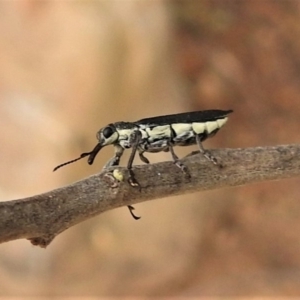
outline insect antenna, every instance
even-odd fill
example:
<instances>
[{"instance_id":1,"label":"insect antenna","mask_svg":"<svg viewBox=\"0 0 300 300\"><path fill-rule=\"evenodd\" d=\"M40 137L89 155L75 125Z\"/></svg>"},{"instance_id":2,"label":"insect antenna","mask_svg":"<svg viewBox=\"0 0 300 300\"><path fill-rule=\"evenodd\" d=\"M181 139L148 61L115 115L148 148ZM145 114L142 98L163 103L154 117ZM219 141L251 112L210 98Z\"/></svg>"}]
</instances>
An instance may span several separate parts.
<instances>
[{"instance_id":1,"label":"insect antenna","mask_svg":"<svg viewBox=\"0 0 300 300\"><path fill-rule=\"evenodd\" d=\"M67 162L61 164L54 168L53 171L55 171L60 168L66 165L70 164L79 160L89 155L88 162L90 165L94 163L93 162L96 156L101 149L102 147L100 143L98 143L94 149L92 151L84 153L81 154L80 157L77 158Z\"/></svg>"},{"instance_id":2,"label":"insect antenna","mask_svg":"<svg viewBox=\"0 0 300 300\"><path fill-rule=\"evenodd\" d=\"M88 152L90 153L83 153L80 155L81 156L77 158L67 162L61 164L57 166L53 169L53 172L62 167L66 165L70 164L79 160L91 154L93 152Z\"/></svg>"}]
</instances>

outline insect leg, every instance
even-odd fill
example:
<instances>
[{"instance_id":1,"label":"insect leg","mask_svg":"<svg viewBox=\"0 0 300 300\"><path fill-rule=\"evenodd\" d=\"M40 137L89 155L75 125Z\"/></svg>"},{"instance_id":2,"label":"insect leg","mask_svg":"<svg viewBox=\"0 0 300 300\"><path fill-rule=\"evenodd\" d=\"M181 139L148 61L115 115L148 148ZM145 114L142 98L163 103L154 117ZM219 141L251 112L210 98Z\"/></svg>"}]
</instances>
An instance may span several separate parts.
<instances>
[{"instance_id":1,"label":"insect leg","mask_svg":"<svg viewBox=\"0 0 300 300\"><path fill-rule=\"evenodd\" d=\"M172 143L172 141L175 135L174 129L170 125L171 132L171 136L169 141L168 142L168 148L167 148L163 151L168 152L169 150L171 154L174 162L176 166L180 168L182 172L183 172L190 177L190 176L186 167L179 159L177 155L175 154L174 149Z\"/></svg>"},{"instance_id":2,"label":"insect leg","mask_svg":"<svg viewBox=\"0 0 300 300\"><path fill-rule=\"evenodd\" d=\"M135 208L133 206L129 205L127 206L132 217L136 220L140 219L141 217L136 216L133 212L134 209L135 211Z\"/></svg>"},{"instance_id":3,"label":"insect leg","mask_svg":"<svg viewBox=\"0 0 300 300\"><path fill-rule=\"evenodd\" d=\"M183 172L187 174L188 174L188 172L186 166L180 161L178 157L175 153L172 145L169 145L169 149L172 156L174 162L176 166L180 168L182 172Z\"/></svg>"},{"instance_id":4,"label":"insect leg","mask_svg":"<svg viewBox=\"0 0 300 300\"><path fill-rule=\"evenodd\" d=\"M222 163L221 165L214 156L208 151L204 149L199 135L196 135L196 141L199 148L200 153L209 161L216 165L220 167L222 167Z\"/></svg>"},{"instance_id":5,"label":"insect leg","mask_svg":"<svg viewBox=\"0 0 300 300\"><path fill-rule=\"evenodd\" d=\"M140 187L139 183L136 180L134 176L134 174L132 170L132 166L135 155L140 141L142 136L141 132L139 130L135 130L130 137L130 141L132 146L132 151L129 158L128 162L127 167L128 170L130 175L129 180L130 185L134 187Z\"/></svg>"},{"instance_id":6,"label":"insect leg","mask_svg":"<svg viewBox=\"0 0 300 300\"><path fill-rule=\"evenodd\" d=\"M143 154L144 152L143 151L139 151L139 156L142 161L147 164L151 163L150 162Z\"/></svg>"},{"instance_id":7,"label":"insect leg","mask_svg":"<svg viewBox=\"0 0 300 300\"><path fill-rule=\"evenodd\" d=\"M127 168L129 172L129 176L130 175L128 180L131 186L140 188L140 186L136 179L135 180L134 174L132 170L132 166L133 162L139 143L141 139L142 135L140 131L137 130L133 132L134 133L130 136L130 140L132 147L132 151L130 157L128 161ZM141 219L133 213L134 207L130 205L127 206L133 218L136 220Z\"/></svg>"},{"instance_id":8,"label":"insect leg","mask_svg":"<svg viewBox=\"0 0 300 300\"><path fill-rule=\"evenodd\" d=\"M121 146L117 145L114 146L115 151L115 155L108 161L104 167L104 168L108 168L110 167L119 165L120 159L124 151L124 150ZM135 216L132 211L135 209L131 206L128 206L128 208L132 216L135 220L139 219L139 217ZM113 187L117 186L117 179L113 176L109 176L110 179L114 181L111 186Z\"/></svg>"},{"instance_id":9,"label":"insect leg","mask_svg":"<svg viewBox=\"0 0 300 300\"><path fill-rule=\"evenodd\" d=\"M120 159L123 154L124 150L121 146L117 145L115 145L114 148L115 149L115 153L114 157L113 157L105 164L104 168L108 168L110 167L119 165Z\"/></svg>"}]
</instances>

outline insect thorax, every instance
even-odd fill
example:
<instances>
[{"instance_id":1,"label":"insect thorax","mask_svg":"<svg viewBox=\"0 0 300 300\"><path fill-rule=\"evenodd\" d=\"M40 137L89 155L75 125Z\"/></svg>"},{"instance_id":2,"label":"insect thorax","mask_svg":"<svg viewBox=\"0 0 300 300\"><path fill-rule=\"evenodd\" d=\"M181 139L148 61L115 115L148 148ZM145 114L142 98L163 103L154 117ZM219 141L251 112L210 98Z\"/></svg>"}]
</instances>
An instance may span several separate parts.
<instances>
[{"instance_id":1,"label":"insect thorax","mask_svg":"<svg viewBox=\"0 0 300 300\"><path fill-rule=\"evenodd\" d=\"M127 149L132 147L131 138L134 132L139 129L138 126L133 123L129 122L116 122L118 123L114 123L114 125L117 131L119 136L118 139L118 143L122 148Z\"/></svg>"}]
</instances>

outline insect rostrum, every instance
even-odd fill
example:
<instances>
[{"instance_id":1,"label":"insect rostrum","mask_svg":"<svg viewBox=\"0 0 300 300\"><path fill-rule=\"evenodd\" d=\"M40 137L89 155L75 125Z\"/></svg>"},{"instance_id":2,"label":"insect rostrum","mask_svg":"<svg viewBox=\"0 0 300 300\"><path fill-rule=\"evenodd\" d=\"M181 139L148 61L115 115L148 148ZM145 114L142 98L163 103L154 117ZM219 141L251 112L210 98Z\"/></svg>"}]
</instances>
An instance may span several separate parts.
<instances>
[{"instance_id":1,"label":"insect rostrum","mask_svg":"<svg viewBox=\"0 0 300 300\"><path fill-rule=\"evenodd\" d=\"M202 147L202 142L208 138L214 136L223 125L227 122L228 116L233 110L222 111L224 110L206 110L204 111L189 112L143 119L135 122L120 122L112 123L99 130L97 134L98 143L92 151L80 154L80 157L57 166L54 170L55 171L61 167L74 162L88 156L88 164L93 164L95 158L98 153L104 146L113 145L115 152L114 156L106 163L105 168L119 165L120 159L125 149L133 148L127 166L130 175L129 182L132 186L139 186L134 176L132 169L133 160L137 151L140 158L145 164L150 162L144 155L145 151L154 153L163 151L167 152L170 151L173 161L183 172L187 172L186 168L180 161L173 149L176 146L188 146L197 144L200 151L207 159L216 165L220 165L216 159L206 150ZM139 219L132 212L133 206L128 206L130 212L135 219Z\"/></svg>"}]
</instances>

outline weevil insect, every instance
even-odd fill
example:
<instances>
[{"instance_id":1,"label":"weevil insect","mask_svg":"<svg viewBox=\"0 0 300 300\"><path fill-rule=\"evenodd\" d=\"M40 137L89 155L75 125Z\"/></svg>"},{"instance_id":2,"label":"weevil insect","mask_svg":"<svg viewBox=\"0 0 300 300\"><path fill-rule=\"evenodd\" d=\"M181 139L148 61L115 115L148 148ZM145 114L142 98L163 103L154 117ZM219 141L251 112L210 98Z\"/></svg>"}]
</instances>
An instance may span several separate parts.
<instances>
[{"instance_id":1,"label":"weevil insect","mask_svg":"<svg viewBox=\"0 0 300 300\"><path fill-rule=\"evenodd\" d=\"M77 158L59 165L53 170L55 171L61 167L74 162L88 156L88 164L93 164L95 158L99 151L105 146L110 145L114 145L115 154L106 164L104 168L119 165L120 159L125 149L133 148L127 166L129 173L129 183L135 187L139 185L134 176L132 169L133 160L137 151L140 158L144 163L150 164L149 160L144 155L145 152L155 153L163 151L167 152L170 151L173 161L183 172L187 172L186 168L179 159L174 150L174 146L188 146L197 144L200 152L210 161L216 165L220 165L215 157L202 147L202 142L206 139L215 135L223 125L227 122L229 114L233 112L232 110L206 110L202 111L191 112L161 116L143 119L135 122L118 122L109 124L98 131L97 135L98 143L92 151L83 153ZM128 206L130 212L134 219L140 219L133 214L133 206Z\"/></svg>"}]
</instances>

